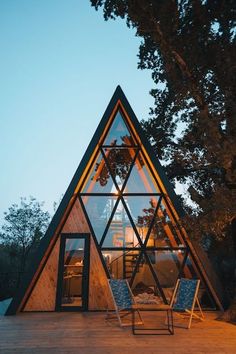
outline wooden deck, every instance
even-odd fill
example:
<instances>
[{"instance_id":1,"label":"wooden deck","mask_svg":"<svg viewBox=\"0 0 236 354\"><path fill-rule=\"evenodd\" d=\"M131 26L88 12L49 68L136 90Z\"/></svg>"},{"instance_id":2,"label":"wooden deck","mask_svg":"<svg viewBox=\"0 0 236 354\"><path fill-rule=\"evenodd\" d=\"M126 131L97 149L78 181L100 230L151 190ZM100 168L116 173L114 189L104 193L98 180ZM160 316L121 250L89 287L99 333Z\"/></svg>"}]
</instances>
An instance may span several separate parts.
<instances>
[{"instance_id":1,"label":"wooden deck","mask_svg":"<svg viewBox=\"0 0 236 354\"><path fill-rule=\"evenodd\" d=\"M63 313L31 313L8 317L0 317L0 353L29 353L33 354L42 353L47 354L47 353L108 354L128 354L132 353L136 354L179 353L183 354L196 353L218 353L222 354L229 353L236 354L236 326L231 324L215 320L217 313L206 313L206 321L194 323L191 329L175 328L175 335L146 336L148 335L133 336L129 327L122 329L117 325L117 322L105 322L105 313L98 313L94 312L86 313ZM176 319L175 323L183 326L183 322Z\"/></svg>"}]
</instances>

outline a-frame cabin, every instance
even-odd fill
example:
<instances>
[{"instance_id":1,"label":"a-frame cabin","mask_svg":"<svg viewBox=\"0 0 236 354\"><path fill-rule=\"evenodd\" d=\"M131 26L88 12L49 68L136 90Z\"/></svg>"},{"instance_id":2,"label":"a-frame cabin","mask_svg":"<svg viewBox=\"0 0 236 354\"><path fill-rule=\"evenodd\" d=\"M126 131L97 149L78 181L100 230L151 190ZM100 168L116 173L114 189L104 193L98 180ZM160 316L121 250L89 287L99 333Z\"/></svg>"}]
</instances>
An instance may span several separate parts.
<instances>
[{"instance_id":1,"label":"a-frame cabin","mask_svg":"<svg viewBox=\"0 0 236 354\"><path fill-rule=\"evenodd\" d=\"M102 310L114 308L107 281L108 278L127 278L135 296L147 301L168 303L178 277L201 278L200 300L203 306L222 308L221 303L204 267L179 220L183 213L177 197L149 143L145 138L140 125L121 88L118 86L109 104L86 152L40 245L37 258L32 266L32 273L24 282L7 310L7 315L14 314L20 311L53 311Z\"/></svg>"}]
</instances>

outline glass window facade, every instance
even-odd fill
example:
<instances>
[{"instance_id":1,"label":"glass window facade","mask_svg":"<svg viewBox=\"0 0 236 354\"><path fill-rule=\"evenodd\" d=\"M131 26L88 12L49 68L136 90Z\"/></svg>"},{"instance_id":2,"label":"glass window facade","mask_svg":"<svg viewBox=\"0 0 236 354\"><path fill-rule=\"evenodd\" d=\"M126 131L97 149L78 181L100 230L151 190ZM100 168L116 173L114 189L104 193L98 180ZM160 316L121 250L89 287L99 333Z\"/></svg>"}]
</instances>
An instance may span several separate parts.
<instances>
[{"instance_id":1,"label":"glass window facade","mask_svg":"<svg viewBox=\"0 0 236 354\"><path fill-rule=\"evenodd\" d=\"M137 301L160 303L168 303L178 277L195 277L196 271L193 267L188 248L185 244L179 225L174 221L174 217L167 198L163 193L148 161L141 145L139 145L121 110L118 110L99 149L97 156L92 164L79 193L79 198L83 205L88 220L98 244L108 273L111 278L128 279Z\"/></svg>"}]
</instances>

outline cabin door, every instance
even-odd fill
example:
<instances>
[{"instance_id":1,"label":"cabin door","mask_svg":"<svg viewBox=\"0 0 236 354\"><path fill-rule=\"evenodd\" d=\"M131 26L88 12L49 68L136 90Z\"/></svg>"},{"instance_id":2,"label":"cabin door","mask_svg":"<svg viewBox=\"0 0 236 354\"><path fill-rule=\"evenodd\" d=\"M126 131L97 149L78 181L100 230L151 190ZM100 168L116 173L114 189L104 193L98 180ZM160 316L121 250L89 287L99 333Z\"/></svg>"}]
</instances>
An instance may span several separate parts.
<instances>
[{"instance_id":1,"label":"cabin door","mask_svg":"<svg viewBox=\"0 0 236 354\"><path fill-rule=\"evenodd\" d=\"M88 285L89 263L89 254L90 234L81 234L61 234L61 240L59 262L58 283L56 305L56 310L61 311L84 311L88 310Z\"/></svg>"}]
</instances>

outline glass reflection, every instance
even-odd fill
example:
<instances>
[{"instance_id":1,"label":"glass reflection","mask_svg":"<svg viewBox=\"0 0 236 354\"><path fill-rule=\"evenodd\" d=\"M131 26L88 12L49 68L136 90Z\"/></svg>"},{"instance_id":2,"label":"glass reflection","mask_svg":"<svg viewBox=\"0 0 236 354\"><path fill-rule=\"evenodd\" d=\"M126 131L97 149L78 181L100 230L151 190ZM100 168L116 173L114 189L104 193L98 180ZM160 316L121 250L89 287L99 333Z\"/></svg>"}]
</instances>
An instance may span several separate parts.
<instances>
[{"instance_id":1,"label":"glass reflection","mask_svg":"<svg viewBox=\"0 0 236 354\"><path fill-rule=\"evenodd\" d=\"M152 303L162 303L163 300L159 290L155 279L153 273L155 273L158 280L167 300L170 300L173 292L174 287L178 278L180 268L184 258L184 251L179 250L173 251L148 250L146 253L150 261L153 272L152 273L150 266L147 261L146 257L143 255L139 266L139 270L135 276L132 286L133 291L137 298L138 303L142 300Z\"/></svg>"},{"instance_id":2,"label":"glass reflection","mask_svg":"<svg viewBox=\"0 0 236 354\"><path fill-rule=\"evenodd\" d=\"M67 238L66 241L64 257L63 282L62 302L60 303L64 306L75 306L82 307L82 295L84 263L84 239L71 239Z\"/></svg>"},{"instance_id":3,"label":"glass reflection","mask_svg":"<svg viewBox=\"0 0 236 354\"><path fill-rule=\"evenodd\" d=\"M135 275L134 279L132 283L132 291L135 297L135 301L138 303L143 303L156 304L163 303L162 297L160 295L157 285L156 281L153 275L150 267L148 263L147 262L146 257L142 254L138 268L138 270Z\"/></svg>"},{"instance_id":4,"label":"glass reflection","mask_svg":"<svg viewBox=\"0 0 236 354\"><path fill-rule=\"evenodd\" d=\"M82 199L88 216L94 231L96 237L98 242L100 242L106 227L111 215L113 209L116 203L117 199L117 197L113 196L83 196Z\"/></svg>"},{"instance_id":5,"label":"glass reflection","mask_svg":"<svg viewBox=\"0 0 236 354\"><path fill-rule=\"evenodd\" d=\"M139 250L127 250L123 251L111 250L103 250L102 252L104 259L106 265L109 272L111 278L120 279L126 279L131 280L140 252Z\"/></svg>"},{"instance_id":6,"label":"glass reflection","mask_svg":"<svg viewBox=\"0 0 236 354\"><path fill-rule=\"evenodd\" d=\"M116 146L119 145L125 146L126 145L134 145L135 143L134 139L126 124L123 119L121 114L120 111L118 111L109 130L106 138L103 144L104 145Z\"/></svg>"},{"instance_id":7,"label":"glass reflection","mask_svg":"<svg viewBox=\"0 0 236 354\"><path fill-rule=\"evenodd\" d=\"M136 247L140 247L138 239L133 228L128 215L127 214L123 204L121 200L120 200L117 207L114 215L111 222L104 240L102 247L112 247L116 248L118 247L127 248Z\"/></svg>"},{"instance_id":8,"label":"glass reflection","mask_svg":"<svg viewBox=\"0 0 236 354\"><path fill-rule=\"evenodd\" d=\"M107 167L104 159L102 155L102 153L100 153L91 169L91 171L82 190L83 193L111 193L112 190L114 185L112 178Z\"/></svg>"},{"instance_id":9,"label":"glass reflection","mask_svg":"<svg viewBox=\"0 0 236 354\"><path fill-rule=\"evenodd\" d=\"M127 182L126 189L127 189L126 193L160 193L160 190L152 176L152 175L140 151L135 160L135 162L128 180Z\"/></svg>"},{"instance_id":10,"label":"glass reflection","mask_svg":"<svg viewBox=\"0 0 236 354\"><path fill-rule=\"evenodd\" d=\"M158 204L159 197L153 196L125 196L125 201L127 206L129 210L133 221L136 227L142 242L144 242L146 238L149 229L152 224L153 219L155 215L156 209L156 208Z\"/></svg>"},{"instance_id":11,"label":"glass reflection","mask_svg":"<svg viewBox=\"0 0 236 354\"><path fill-rule=\"evenodd\" d=\"M134 159L136 153L135 149L131 148L105 148L104 151L107 161L107 165L108 165L114 180L116 180L116 181L120 188L121 189L126 178L130 170L131 165Z\"/></svg>"},{"instance_id":12,"label":"glass reflection","mask_svg":"<svg viewBox=\"0 0 236 354\"><path fill-rule=\"evenodd\" d=\"M185 254L182 247L184 243L182 238L181 231L173 221L173 216L165 195L161 191L161 185L149 167L146 155L142 153L142 146L138 146L122 116L121 112L118 111L110 127L97 158L92 167L82 191L87 194L81 197L89 220L91 224L103 255L106 266L111 278L128 279L132 284L132 289L137 302L162 303L164 298L170 299L178 277L182 276L191 278L198 277L189 257L182 271L182 265ZM74 296L68 290L69 284L65 277L69 276L65 265L64 296L65 302L69 303ZM146 247L140 259L140 248L146 240ZM202 297L207 297L206 289L204 288ZM160 196L155 194L163 195L159 206ZM117 198L119 198L119 202L117 206ZM91 193L98 195L88 195ZM161 289L158 288L160 282ZM171 249L180 247L176 250Z\"/></svg>"},{"instance_id":13,"label":"glass reflection","mask_svg":"<svg viewBox=\"0 0 236 354\"><path fill-rule=\"evenodd\" d=\"M151 251L148 250L147 253L153 268L163 289L167 289L171 288L172 289L175 285L178 278L181 267L183 263L185 252L184 250L162 251L153 250Z\"/></svg>"}]
</instances>

